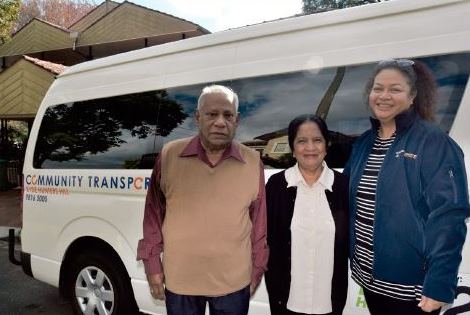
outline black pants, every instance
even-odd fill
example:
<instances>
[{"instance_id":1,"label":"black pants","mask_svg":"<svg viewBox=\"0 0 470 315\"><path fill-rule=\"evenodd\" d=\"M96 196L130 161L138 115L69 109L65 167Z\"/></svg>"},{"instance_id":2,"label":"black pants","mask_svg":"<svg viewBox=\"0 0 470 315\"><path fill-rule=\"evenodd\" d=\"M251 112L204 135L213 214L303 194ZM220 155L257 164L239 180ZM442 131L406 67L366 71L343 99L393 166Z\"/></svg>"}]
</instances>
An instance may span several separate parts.
<instances>
[{"instance_id":1,"label":"black pants","mask_svg":"<svg viewBox=\"0 0 470 315\"><path fill-rule=\"evenodd\" d=\"M271 315L321 315L319 314L310 314L300 313L294 312L288 309L287 310L286 304L280 303L282 304L277 303L277 305L271 305L270 303L270 307ZM333 312L329 313L321 314L322 315L340 315L343 313L341 312Z\"/></svg>"},{"instance_id":2,"label":"black pants","mask_svg":"<svg viewBox=\"0 0 470 315\"><path fill-rule=\"evenodd\" d=\"M299 313L288 310L287 309L285 315L318 315L316 314L309 314ZM324 314L317 314L320 315L341 315L339 314L331 313L328 313Z\"/></svg>"},{"instance_id":3,"label":"black pants","mask_svg":"<svg viewBox=\"0 0 470 315\"><path fill-rule=\"evenodd\" d=\"M392 298L384 295L378 294L364 288L364 294L365 298L370 314L375 315L437 315L440 313L440 309L429 313L422 311L420 307L417 306L419 302L417 301L405 301L397 299Z\"/></svg>"}]
</instances>

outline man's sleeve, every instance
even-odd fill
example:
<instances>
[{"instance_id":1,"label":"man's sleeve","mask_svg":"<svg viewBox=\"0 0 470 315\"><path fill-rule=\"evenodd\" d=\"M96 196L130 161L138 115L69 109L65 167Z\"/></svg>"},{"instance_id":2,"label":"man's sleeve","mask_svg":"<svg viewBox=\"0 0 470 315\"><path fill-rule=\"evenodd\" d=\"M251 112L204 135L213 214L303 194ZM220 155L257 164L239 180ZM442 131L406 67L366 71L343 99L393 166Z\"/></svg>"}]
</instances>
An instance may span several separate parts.
<instances>
[{"instance_id":1,"label":"man's sleeve","mask_svg":"<svg viewBox=\"0 0 470 315\"><path fill-rule=\"evenodd\" d=\"M267 227L266 204L265 192L264 169L262 162L260 161L259 191L257 199L250 204L250 215L252 223L251 241L252 243L252 273L251 282L252 286L257 287L259 284L264 273L267 269L267 264L269 252L267 244Z\"/></svg>"},{"instance_id":2,"label":"man's sleeve","mask_svg":"<svg viewBox=\"0 0 470 315\"><path fill-rule=\"evenodd\" d=\"M163 250L162 224L165 213L165 198L160 188L161 168L161 161L159 156L153 170L146 198L143 225L143 239L140 240L138 244L137 255L137 260L142 260L144 264L146 274L154 274L163 273L163 269L160 257L160 255Z\"/></svg>"}]
</instances>

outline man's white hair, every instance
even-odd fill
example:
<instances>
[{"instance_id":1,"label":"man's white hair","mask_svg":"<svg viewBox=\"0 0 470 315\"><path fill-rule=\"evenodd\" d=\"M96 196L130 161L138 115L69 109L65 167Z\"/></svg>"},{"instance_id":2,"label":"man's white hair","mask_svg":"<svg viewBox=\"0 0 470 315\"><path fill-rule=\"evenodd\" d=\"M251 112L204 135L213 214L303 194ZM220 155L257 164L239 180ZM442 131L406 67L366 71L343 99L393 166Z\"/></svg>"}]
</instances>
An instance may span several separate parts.
<instances>
[{"instance_id":1,"label":"man's white hair","mask_svg":"<svg viewBox=\"0 0 470 315\"><path fill-rule=\"evenodd\" d=\"M200 96L199 96L197 109L200 110L201 106L203 105L204 97L209 94L224 94L226 98L229 102L235 106L235 112L238 112L238 107L239 103L237 94L231 89L225 86L219 85L211 85L203 88L203 89Z\"/></svg>"}]
</instances>

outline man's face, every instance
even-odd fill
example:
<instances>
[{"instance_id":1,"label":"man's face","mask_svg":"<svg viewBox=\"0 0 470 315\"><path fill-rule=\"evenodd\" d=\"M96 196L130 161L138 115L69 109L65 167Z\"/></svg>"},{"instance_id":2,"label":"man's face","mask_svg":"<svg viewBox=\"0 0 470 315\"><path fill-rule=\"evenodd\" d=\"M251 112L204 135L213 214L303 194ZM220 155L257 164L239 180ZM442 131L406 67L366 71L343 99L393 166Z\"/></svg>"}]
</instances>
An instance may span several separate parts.
<instances>
[{"instance_id":1,"label":"man's face","mask_svg":"<svg viewBox=\"0 0 470 315\"><path fill-rule=\"evenodd\" d=\"M235 106L227 100L226 96L223 93L205 94L201 108L196 113L196 121L199 128L199 133L202 143L206 150L211 151L222 151L226 149L234 138L239 119L238 114L235 110Z\"/></svg>"}]
</instances>

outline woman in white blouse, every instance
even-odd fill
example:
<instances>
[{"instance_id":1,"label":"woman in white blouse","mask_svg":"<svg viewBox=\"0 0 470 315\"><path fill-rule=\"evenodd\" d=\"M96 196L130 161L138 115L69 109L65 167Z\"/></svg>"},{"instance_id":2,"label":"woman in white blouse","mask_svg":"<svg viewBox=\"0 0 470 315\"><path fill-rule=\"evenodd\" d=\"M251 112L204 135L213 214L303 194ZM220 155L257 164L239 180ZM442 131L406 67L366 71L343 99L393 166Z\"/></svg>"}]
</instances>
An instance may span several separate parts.
<instances>
[{"instance_id":1,"label":"woman in white blouse","mask_svg":"<svg viewBox=\"0 0 470 315\"><path fill-rule=\"evenodd\" d=\"M268 243L270 250L268 269L265 276L272 315L299 314L342 314L346 300L348 275L347 267L348 249L348 181L345 176L329 168L324 160L328 146L328 130L324 121L315 115L302 115L291 121L288 128L288 140L293 156L298 161L294 166L270 177L266 187L268 218Z\"/></svg>"}]
</instances>

